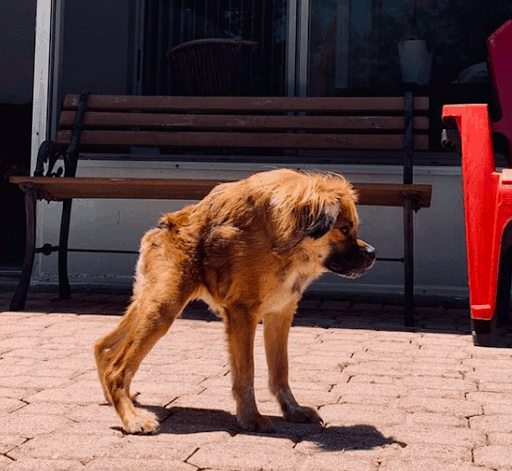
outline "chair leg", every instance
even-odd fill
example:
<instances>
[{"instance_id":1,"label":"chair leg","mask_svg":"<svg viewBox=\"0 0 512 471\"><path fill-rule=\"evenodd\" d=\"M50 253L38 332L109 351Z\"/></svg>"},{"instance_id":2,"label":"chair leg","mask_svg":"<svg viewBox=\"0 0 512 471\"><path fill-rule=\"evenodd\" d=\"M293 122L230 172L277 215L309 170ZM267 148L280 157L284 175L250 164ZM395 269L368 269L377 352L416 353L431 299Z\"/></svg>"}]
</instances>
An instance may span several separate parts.
<instances>
[{"instance_id":1,"label":"chair leg","mask_svg":"<svg viewBox=\"0 0 512 471\"><path fill-rule=\"evenodd\" d=\"M67 265L68 243L71 213L72 199L65 199L63 203L60 232L58 260L59 282L59 297L62 299L69 299L71 296L71 290L68 278Z\"/></svg>"},{"instance_id":2,"label":"chair leg","mask_svg":"<svg viewBox=\"0 0 512 471\"><path fill-rule=\"evenodd\" d=\"M495 346L496 322L497 317L495 314L492 319L488 320L476 319L471 318L471 328L472 332L473 342L475 346L479 346L490 347Z\"/></svg>"},{"instance_id":3,"label":"chair leg","mask_svg":"<svg viewBox=\"0 0 512 471\"><path fill-rule=\"evenodd\" d=\"M405 326L410 327L414 326L414 256L413 233L413 200L411 195L406 195L404 199L404 320Z\"/></svg>"},{"instance_id":4,"label":"chair leg","mask_svg":"<svg viewBox=\"0 0 512 471\"><path fill-rule=\"evenodd\" d=\"M498 324L502 325L504 324L508 324L509 319L510 299L510 295L512 280L512 247L510 247L503 252L500 260L498 280L496 312Z\"/></svg>"},{"instance_id":5,"label":"chair leg","mask_svg":"<svg viewBox=\"0 0 512 471\"><path fill-rule=\"evenodd\" d=\"M10 304L10 311L19 311L24 308L30 284L35 254L36 216L37 194L37 189L28 187L25 192L26 231L26 237L24 258L21 277L17 288Z\"/></svg>"}]
</instances>

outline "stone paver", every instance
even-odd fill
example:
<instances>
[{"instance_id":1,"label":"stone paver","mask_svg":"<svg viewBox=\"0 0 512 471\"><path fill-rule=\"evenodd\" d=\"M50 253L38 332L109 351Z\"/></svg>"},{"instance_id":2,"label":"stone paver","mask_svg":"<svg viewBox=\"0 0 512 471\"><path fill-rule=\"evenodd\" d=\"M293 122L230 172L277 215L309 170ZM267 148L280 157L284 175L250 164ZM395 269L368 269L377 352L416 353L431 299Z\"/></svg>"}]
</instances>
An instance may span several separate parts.
<instances>
[{"instance_id":1,"label":"stone paver","mask_svg":"<svg viewBox=\"0 0 512 471\"><path fill-rule=\"evenodd\" d=\"M403 326L401 307L316 299L303 301L290 335L290 379L298 401L317 408L325 423L324 427L314 424L290 424L281 419L277 404L267 389L267 376L261 326L257 331L255 393L261 411L275 418L276 434L245 434L237 428L230 388L229 365L223 325L197 303L187 309L144 361L133 382L143 413L156 415L161 422L160 433L150 436L125 436L115 411L105 404L95 369L91 345L118 323L129 296L79 292L73 299L60 301L48 293L31 293L24 313L7 312L11 292L0 292L0 471L73 471L130 470L179 471L324 471L503 471L512 469L512 337L507 330L500 331L497 348L473 347L469 329L469 318L467 310L422 307L417 310L417 327L408 329Z\"/></svg>"}]
</instances>

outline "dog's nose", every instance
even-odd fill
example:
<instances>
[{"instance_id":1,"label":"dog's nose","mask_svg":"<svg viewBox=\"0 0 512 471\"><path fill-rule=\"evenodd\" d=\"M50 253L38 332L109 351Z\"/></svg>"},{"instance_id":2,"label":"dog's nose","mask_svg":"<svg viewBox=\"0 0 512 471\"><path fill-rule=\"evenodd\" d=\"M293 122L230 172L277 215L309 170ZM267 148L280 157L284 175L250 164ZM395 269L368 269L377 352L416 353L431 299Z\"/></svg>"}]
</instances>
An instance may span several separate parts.
<instances>
[{"instance_id":1,"label":"dog's nose","mask_svg":"<svg viewBox=\"0 0 512 471\"><path fill-rule=\"evenodd\" d=\"M374 247L368 244L367 244L365 248L366 254L372 260L376 258L376 251Z\"/></svg>"}]
</instances>

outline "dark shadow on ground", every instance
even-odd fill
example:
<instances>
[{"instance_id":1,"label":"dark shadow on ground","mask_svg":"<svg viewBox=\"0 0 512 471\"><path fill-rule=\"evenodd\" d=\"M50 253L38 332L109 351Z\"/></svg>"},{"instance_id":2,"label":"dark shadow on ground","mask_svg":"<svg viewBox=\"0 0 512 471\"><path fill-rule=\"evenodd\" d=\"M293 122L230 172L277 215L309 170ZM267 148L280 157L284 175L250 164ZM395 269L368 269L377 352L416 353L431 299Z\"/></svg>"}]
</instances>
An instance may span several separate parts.
<instances>
[{"instance_id":1,"label":"dark shadow on ground","mask_svg":"<svg viewBox=\"0 0 512 471\"><path fill-rule=\"evenodd\" d=\"M294 326L368 330L379 331L406 331L436 333L471 336L469 309L465 307L454 308L440 305L418 306L415 311L415 327L405 327L404 322L403 307L399 305L372 303L373 299L353 301L345 301L328 297L307 296L300 304L294 320ZM29 292L25 312L74 313L81 315L105 315L122 316L130 300L130 292L114 290L110 294L108 289L98 290L77 289L73 291L72 298L67 300L59 299L55 291L48 288L44 291L36 290ZM220 320L201 302L193 302L184 309L181 318L201 321L216 322ZM505 348L512 348L512 324L498 327L495 346ZM0 312L8 310L13 291L0 289Z\"/></svg>"},{"instance_id":2,"label":"dark shadow on ground","mask_svg":"<svg viewBox=\"0 0 512 471\"><path fill-rule=\"evenodd\" d=\"M369 425L335 426L329 426L323 427L318 424L300 424L287 422L281 417L271 416L275 426L275 433L244 432L238 426L234 416L224 410L181 407L172 407L168 408L142 405L137 406L156 415L160 421L160 427L157 434L189 434L224 431L233 436L240 434L245 434L289 439L295 443L307 441L324 451L370 450L392 444L396 444L403 448L408 445L397 441L392 437L386 437L374 427ZM122 430L118 427L113 427L117 430Z\"/></svg>"}]
</instances>

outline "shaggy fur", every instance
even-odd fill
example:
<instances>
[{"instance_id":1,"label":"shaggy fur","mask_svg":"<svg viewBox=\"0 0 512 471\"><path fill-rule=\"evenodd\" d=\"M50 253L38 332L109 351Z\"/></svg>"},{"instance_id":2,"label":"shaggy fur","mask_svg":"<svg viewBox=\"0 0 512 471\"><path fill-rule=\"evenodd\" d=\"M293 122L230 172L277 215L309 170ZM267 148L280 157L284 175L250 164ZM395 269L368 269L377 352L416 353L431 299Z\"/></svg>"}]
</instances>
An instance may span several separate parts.
<instances>
[{"instance_id":1,"label":"shaggy fur","mask_svg":"<svg viewBox=\"0 0 512 471\"><path fill-rule=\"evenodd\" d=\"M97 342L94 348L99 376L107 401L114 405L127 433L150 433L158 427L155 420L138 416L129 393L130 383L144 357L164 334L189 301L200 298L225 321L238 423L245 430L272 431L272 421L258 412L254 395L253 343L257 324L263 320L270 389L276 397L287 420L298 422L322 422L315 409L299 406L292 394L288 381L287 339L293 317L302 294L311 282L327 270L352 279L361 276L371 268L375 259L375 249L357 238L358 218L356 207L356 195L350 183L340 175L325 173L308 173L283 169L257 174L237 182L219 185L200 202L163 216L156 227L145 234L142 240L136 274L132 301L118 327Z\"/></svg>"}]
</instances>

